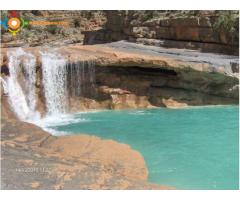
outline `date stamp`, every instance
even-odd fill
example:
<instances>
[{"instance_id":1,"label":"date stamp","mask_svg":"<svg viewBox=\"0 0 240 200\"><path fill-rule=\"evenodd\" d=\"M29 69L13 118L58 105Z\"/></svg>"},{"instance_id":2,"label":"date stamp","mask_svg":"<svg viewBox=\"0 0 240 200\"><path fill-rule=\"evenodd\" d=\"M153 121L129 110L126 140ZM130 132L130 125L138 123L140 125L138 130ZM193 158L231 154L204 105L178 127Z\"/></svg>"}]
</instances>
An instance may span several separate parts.
<instances>
[{"instance_id":1,"label":"date stamp","mask_svg":"<svg viewBox=\"0 0 240 200\"><path fill-rule=\"evenodd\" d=\"M16 172L21 173L49 173L53 170L51 168L47 167L19 167L21 168L16 168Z\"/></svg>"}]
</instances>

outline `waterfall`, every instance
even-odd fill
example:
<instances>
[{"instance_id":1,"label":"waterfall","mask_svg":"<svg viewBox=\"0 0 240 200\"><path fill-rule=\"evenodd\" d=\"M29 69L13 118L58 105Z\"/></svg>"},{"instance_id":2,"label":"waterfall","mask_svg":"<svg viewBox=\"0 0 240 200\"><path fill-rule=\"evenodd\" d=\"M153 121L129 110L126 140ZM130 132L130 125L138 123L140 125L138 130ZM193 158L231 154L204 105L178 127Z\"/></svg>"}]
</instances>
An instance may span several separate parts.
<instances>
[{"instance_id":1,"label":"waterfall","mask_svg":"<svg viewBox=\"0 0 240 200\"><path fill-rule=\"evenodd\" d=\"M20 47L16 50L8 52L10 76L7 78L8 98L12 109L20 120L32 122L41 126L48 120L56 121L61 118L66 118L69 102L69 97L81 97L89 95L94 88L95 78L95 69L93 61L80 61L76 63L68 64L66 60L59 54L55 52L40 52L42 64L40 69L42 73L42 80L41 82L45 99L46 115L44 118L40 119L40 114L36 109L37 96L36 93L36 82L37 78L36 67L36 59L34 55L24 52Z\"/></svg>"},{"instance_id":2,"label":"waterfall","mask_svg":"<svg viewBox=\"0 0 240 200\"><path fill-rule=\"evenodd\" d=\"M42 83L44 87L44 91L46 102L47 114L50 115L55 115L59 114L64 113L66 112L67 100L67 79L66 62L63 58L55 53L44 52L44 54L42 51L42 72L43 76Z\"/></svg>"},{"instance_id":3,"label":"waterfall","mask_svg":"<svg viewBox=\"0 0 240 200\"><path fill-rule=\"evenodd\" d=\"M8 90L9 102L13 110L19 119L26 121L31 121L39 118L39 114L36 110L36 93L35 89L36 75L36 59L32 54L24 52L21 48L16 49L18 50L8 52L9 64L9 69L10 75L7 79L7 86Z\"/></svg>"},{"instance_id":4,"label":"waterfall","mask_svg":"<svg viewBox=\"0 0 240 200\"><path fill-rule=\"evenodd\" d=\"M68 76L68 86L70 95L74 97L78 97L82 96L87 93L91 93L95 85L95 71L94 62L90 60L86 60L88 61L80 61L76 63L72 63L67 66L67 70L69 71Z\"/></svg>"}]
</instances>

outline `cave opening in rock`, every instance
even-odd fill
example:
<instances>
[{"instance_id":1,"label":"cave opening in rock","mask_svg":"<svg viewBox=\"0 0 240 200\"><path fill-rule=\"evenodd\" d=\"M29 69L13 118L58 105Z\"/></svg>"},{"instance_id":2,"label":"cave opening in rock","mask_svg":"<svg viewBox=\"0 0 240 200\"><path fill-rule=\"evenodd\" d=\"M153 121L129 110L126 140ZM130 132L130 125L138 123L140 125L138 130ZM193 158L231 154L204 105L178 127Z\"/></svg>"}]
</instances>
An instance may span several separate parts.
<instances>
[{"instance_id":1,"label":"cave opening in rock","mask_svg":"<svg viewBox=\"0 0 240 200\"><path fill-rule=\"evenodd\" d=\"M158 76L162 75L169 76L177 76L178 74L175 70L166 68L157 68L151 67L131 66L114 66L110 67L104 67L104 70L103 67L98 67L101 71L103 70L114 73L119 74L125 74L132 75L130 74L139 75L154 75Z\"/></svg>"}]
</instances>

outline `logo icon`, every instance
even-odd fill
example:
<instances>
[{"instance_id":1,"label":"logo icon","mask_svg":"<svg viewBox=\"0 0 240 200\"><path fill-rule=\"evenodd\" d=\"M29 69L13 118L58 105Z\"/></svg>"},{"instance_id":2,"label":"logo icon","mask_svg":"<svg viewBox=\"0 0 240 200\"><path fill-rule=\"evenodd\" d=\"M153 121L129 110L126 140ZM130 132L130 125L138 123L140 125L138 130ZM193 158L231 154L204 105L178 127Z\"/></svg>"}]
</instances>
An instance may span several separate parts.
<instances>
[{"instance_id":1,"label":"logo icon","mask_svg":"<svg viewBox=\"0 0 240 200\"><path fill-rule=\"evenodd\" d=\"M29 24L29 22L20 17L20 15L16 12L18 11L9 11L8 17L6 17L2 20L4 21L0 21L0 24L14 36L15 36L17 32L18 33L21 29Z\"/></svg>"}]
</instances>

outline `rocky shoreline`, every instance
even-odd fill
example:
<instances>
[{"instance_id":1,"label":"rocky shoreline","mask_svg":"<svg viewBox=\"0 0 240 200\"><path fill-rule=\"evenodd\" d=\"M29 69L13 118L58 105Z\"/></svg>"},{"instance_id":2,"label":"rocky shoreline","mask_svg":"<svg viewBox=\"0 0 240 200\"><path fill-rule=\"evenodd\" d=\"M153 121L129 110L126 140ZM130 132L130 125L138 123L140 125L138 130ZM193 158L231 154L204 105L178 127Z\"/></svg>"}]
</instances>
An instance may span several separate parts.
<instances>
[{"instance_id":1,"label":"rocky shoreline","mask_svg":"<svg viewBox=\"0 0 240 200\"><path fill-rule=\"evenodd\" d=\"M157 185L147 182L148 172L143 157L136 151L132 149L127 145L118 143L111 140L103 140L97 137L85 135L73 136L61 136L59 137L53 136L35 125L25 122L19 121L14 115L8 105L6 97L2 97L1 102L2 115L1 116L1 189L173 189L170 187Z\"/></svg>"}]
</instances>

